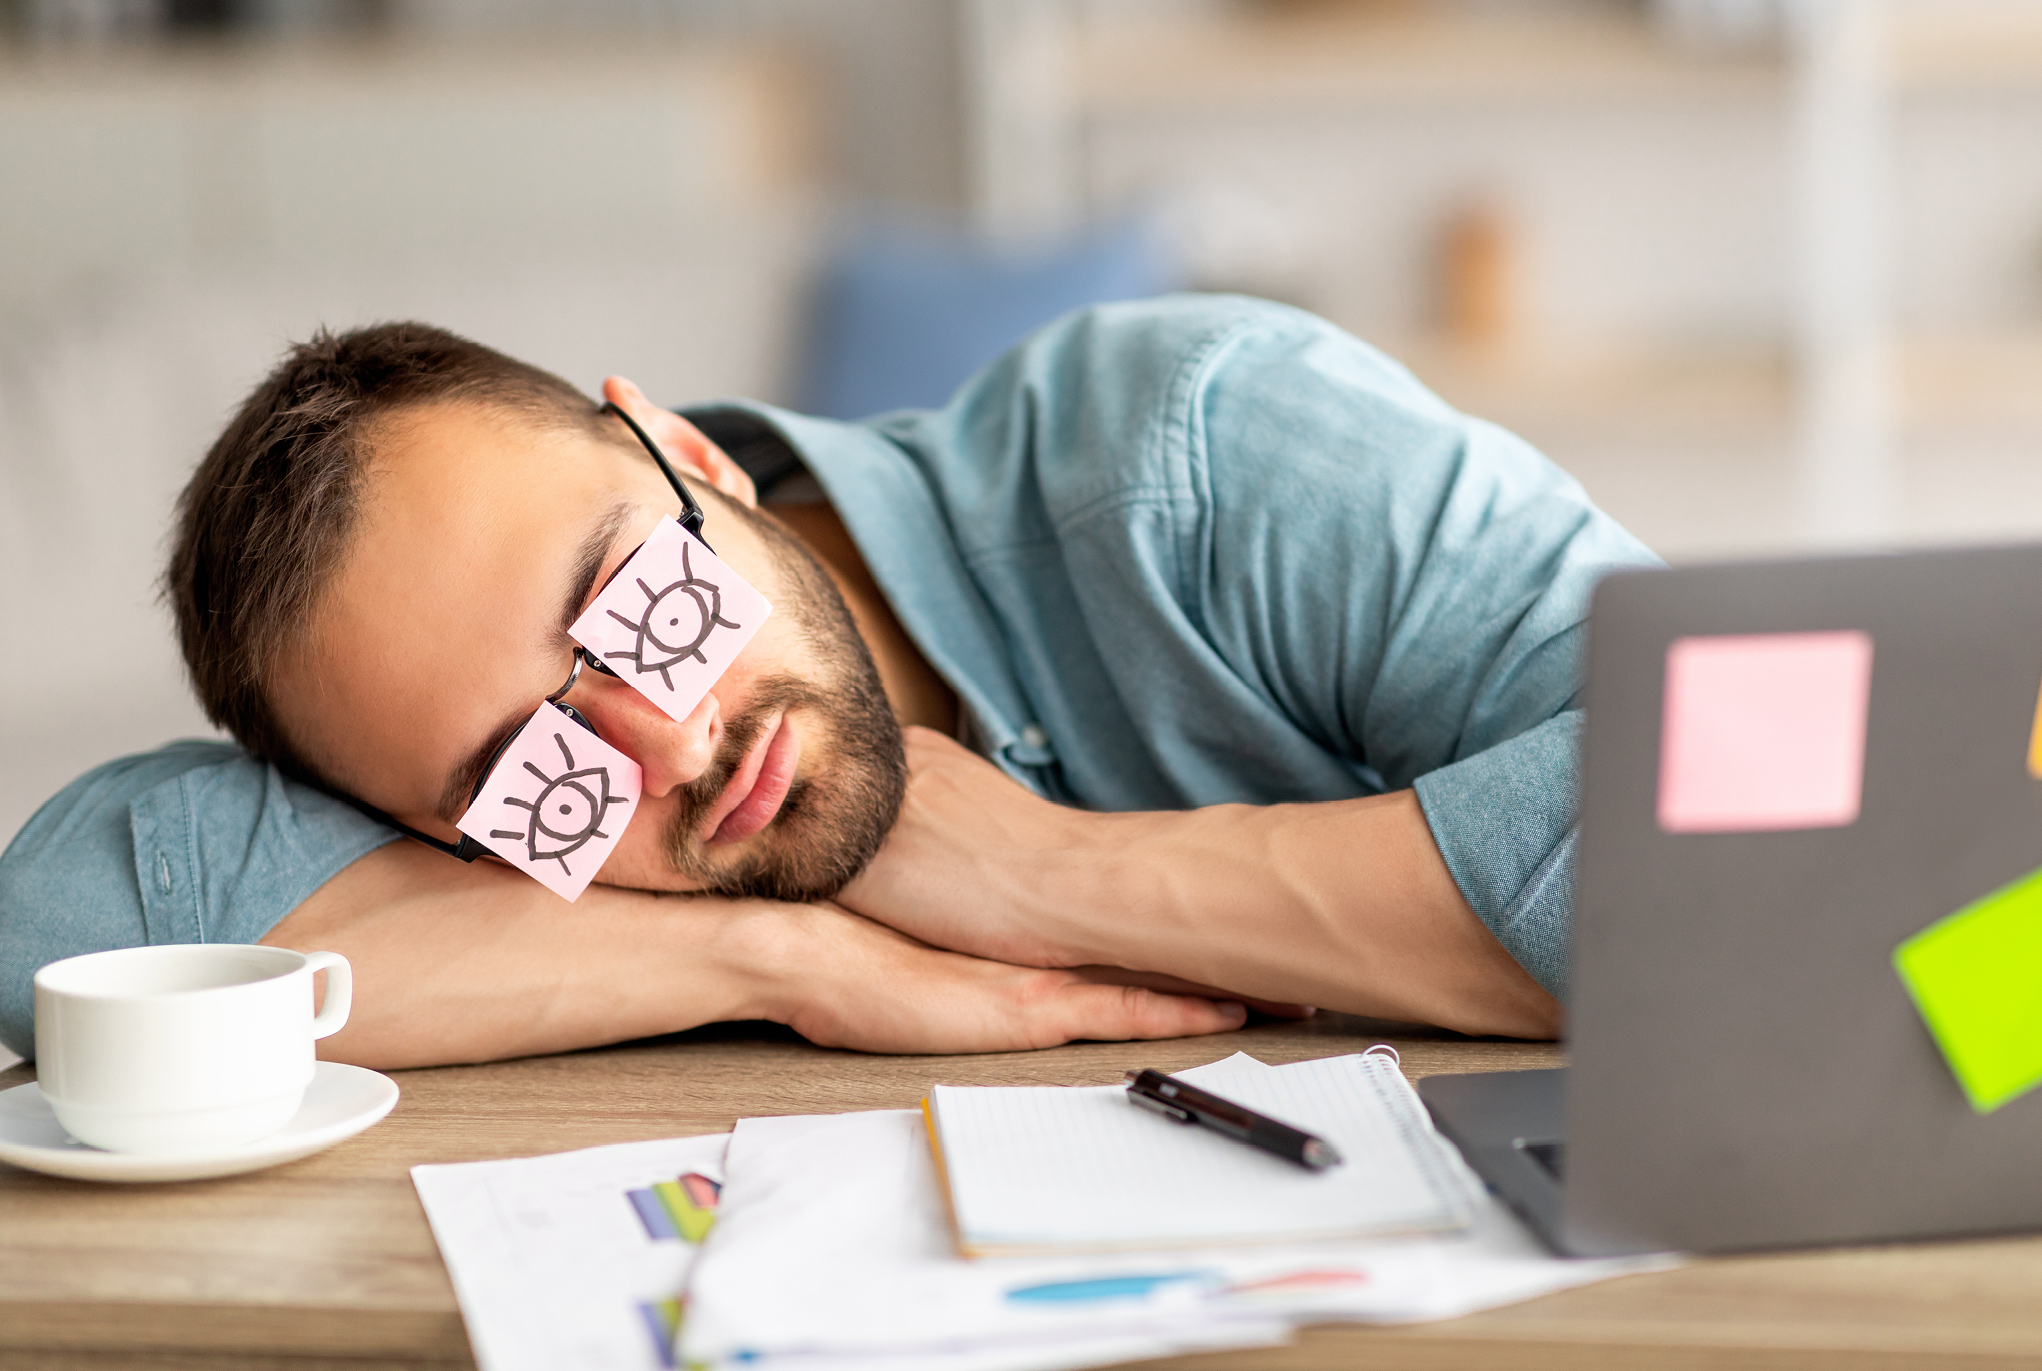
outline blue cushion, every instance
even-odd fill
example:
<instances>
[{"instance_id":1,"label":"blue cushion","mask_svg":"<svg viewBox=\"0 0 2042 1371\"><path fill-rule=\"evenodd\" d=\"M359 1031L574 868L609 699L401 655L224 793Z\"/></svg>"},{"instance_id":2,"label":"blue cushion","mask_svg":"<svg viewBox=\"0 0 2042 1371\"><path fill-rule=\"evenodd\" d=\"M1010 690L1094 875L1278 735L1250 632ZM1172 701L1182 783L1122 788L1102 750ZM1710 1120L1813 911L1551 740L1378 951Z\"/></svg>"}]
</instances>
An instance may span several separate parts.
<instances>
[{"instance_id":1,"label":"blue cushion","mask_svg":"<svg viewBox=\"0 0 2042 1371\"><path fill-rule=\"evenodd\" d=\"M925 224L870 226L852 235L826 264L815 303L801 408L821 416L850 419L899 408L940 407L965 380L1029 332L1073 309L1097 302L1144 297L1174 288L1173 273L1152 231L1137 220L1024 252L1002 251L962 232Z\"/></svg>"}]
</instances>

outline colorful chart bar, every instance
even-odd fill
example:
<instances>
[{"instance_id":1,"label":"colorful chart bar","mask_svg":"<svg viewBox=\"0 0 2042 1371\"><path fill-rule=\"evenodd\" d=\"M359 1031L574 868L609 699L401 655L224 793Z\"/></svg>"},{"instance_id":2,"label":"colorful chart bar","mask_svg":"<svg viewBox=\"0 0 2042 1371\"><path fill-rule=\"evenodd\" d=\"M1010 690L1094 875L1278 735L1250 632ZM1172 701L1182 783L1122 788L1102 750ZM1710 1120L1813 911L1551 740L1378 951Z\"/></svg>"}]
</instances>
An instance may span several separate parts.
<instances>
[{"instance_id":1,"label":"colorful chart bar","mask_svg":"<svg viewBox=\"0 0 2042 1371\"><path fill-rule=\"evenodd\" d=\"M638 1308L654 1344L661 1367L672 1368L676 1366L675 1352L682 1315L682 1302L678 1298L639 1303Z\"/></svg>"},{"instance_id":2,"label":"colorful chart bar","mask_svg":"<svg viewBox=\"0 0 2042 1371\"><path fill-rule=\"evenodd\" d=\"M649 1237L656 1241L673 1240L701 1243L713 1224L721 1187L719 1183L697 1173L687 1173L670 1182L659 1182L650 1187L626 1191L626 1195Z\"/></svg>"}]
</instances>

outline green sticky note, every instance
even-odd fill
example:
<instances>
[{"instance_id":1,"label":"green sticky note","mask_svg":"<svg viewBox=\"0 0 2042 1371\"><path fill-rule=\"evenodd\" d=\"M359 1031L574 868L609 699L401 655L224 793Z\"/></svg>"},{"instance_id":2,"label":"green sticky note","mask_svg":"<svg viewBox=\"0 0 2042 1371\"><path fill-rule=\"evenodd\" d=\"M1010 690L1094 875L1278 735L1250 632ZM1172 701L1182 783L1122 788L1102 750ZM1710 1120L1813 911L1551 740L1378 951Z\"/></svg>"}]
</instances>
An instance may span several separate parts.
<instances>
[{"instance_id":1,"label":"green sticky note","mask_svg":"<svg viewBox=\"0 0 2042 1371\"><path fill-rule=\"evenodd\" d=\"M1892 954L1895 968L1975 1110L1986 1114L2042 1083L2042 868L1936 922L1901 944Z\"/></svg>"}]
</instances>

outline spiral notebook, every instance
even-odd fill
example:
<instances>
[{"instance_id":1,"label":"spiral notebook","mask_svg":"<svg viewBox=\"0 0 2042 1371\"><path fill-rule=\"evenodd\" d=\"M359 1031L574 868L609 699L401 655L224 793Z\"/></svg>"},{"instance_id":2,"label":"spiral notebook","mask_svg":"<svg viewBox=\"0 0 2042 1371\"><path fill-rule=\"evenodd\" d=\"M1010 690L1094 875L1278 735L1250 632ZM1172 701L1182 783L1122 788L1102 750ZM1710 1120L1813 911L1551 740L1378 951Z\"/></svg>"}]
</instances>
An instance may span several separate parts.
<instances>
[{"instance_id":1,"label":"spiral notebook","mask_svg":"<svg viewBox=\"0 0 2042 1371\"><path fill-rule=\"evenodd\" d=\"M1480 1183L1436 1130L1389 1048L1365 1053L1271 1067L1243 1057L1176 1074L1210 1091L1328 1139L1347 1161L1341 1166L1315 1173L1207 1129L1180 1125L1131 1105L1120 1087L934 1087L923 1106L959 1249L969 1257L1327 1240L1466 1228Z\"/></svg>"}]
</instances>

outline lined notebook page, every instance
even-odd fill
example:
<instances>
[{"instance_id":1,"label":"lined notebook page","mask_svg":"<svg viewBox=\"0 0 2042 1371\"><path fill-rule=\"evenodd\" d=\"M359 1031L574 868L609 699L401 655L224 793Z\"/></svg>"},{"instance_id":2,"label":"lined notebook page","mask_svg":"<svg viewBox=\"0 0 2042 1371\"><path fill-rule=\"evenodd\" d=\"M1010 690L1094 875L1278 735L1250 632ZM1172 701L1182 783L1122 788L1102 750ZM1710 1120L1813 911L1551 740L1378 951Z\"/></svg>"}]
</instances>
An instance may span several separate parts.
<instances>
[{"instance_id":1,"label":"lined notebook page","mask_svg":"<svg viewBox=\"0 0 2042 1371\"><path fill-rule=\"evenodd\" d=\"M968 1254L1125 1249L1217 1243L1328 1239L1398 1232L1438 1231L1467 1225L1471 1196L1464 1173L1391 1057L1353 1055L1274 1067L1231 1068L1202 1083L1217 1094L1324 1137L1340 1149L1345 1165L1315 1173L1202 1127L1181 1125L1133 1106L1122 1087L934 1087L929 1103L940 1159L947 1176L960 1244Z\"/></svg>"}]
</instances>

